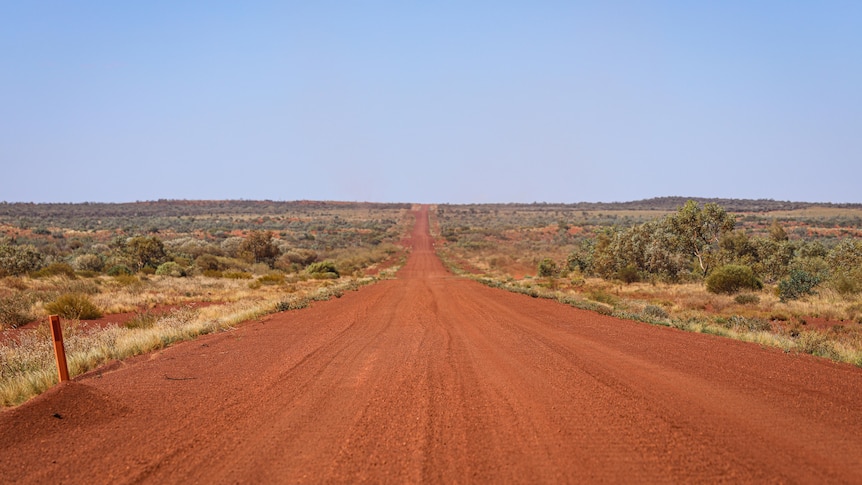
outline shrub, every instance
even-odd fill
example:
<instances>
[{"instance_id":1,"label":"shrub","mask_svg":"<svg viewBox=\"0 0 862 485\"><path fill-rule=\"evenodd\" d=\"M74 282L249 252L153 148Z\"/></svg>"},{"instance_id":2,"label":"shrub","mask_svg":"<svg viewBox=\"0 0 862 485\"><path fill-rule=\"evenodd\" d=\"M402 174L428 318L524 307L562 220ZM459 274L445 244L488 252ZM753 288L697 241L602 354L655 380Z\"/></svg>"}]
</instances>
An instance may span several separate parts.
<instances>
[{"instance_id":1,"label":"shrub","mask_svg":"<svg viewBox=\"0 0 862 485\"><path fill-rule=\"evenodd\" d=\"M50 314L55 314L67 319L86 320L99 318L103 315L101 312L86 295L79 293L67 293L62 295L52 302L45 305L45 309Z\"/></svg>"},{"instance_id":2,"label":"shrub","mask_svg":"<svg viewBox=\"0 0 862 485\"><path fill-rule=\"evenodd\" d=\"M330 260L314 263L308 266L306 270L308 274L309 274L316 278L326 279L329 278L334 279L339 277L340 275L334 262Z\"/></svg>"},{"instance_id":3,"label":"shrub","mask_svg":"<svg viewBox=\"0 0 862 485\"><path fill-rule=\"evenodd\" d=\"M778 289L779 297L782 302L799 299L803 296L815 294L814 288L820 283L820 279L817 275L812 275L802 270L792 270L788 278L779 282Z\"/></svg>"},{"instance_id":4,"label":"shrub","mask_svg":"<svg viewBox=\"0 0 862 485\"><path fill-rule=\"evenodd\" d=\"M245 256L251 263L265 263L270 267L280 253L278 248L273 241L273 233L270 231L251 231L248 236L239 246L238 253Z\"/></svg>"},{"instance_id":5,"label":"shrub","mask_svg":"<svg viewBox=\"0 0 862 485\"><path fill-rule=\"evenodd\" d=\"M640 281L640 274L637 268L633 265L627 265L619 270L617 274L617 278L622 281L628 284Z\"/></svg>"},{"instance_id":6,"label":"shrub","mask_svg":"<svg viewBox=\"0 0 862 485\"><path fill-rule=\"evenodd\" d=\"M155 236L139 236L129 239L125 244L125 249L135 263L139 271L147 266L155 268L167 258L163 242Z\"/></svg>"},{"instance_id":7,"label":"shrub","mask_svg":"<svg viewBox=\"0 0 862 485\"><path fill-rule=\"evenodd\" d=\"M140 279L133 275L129 274L121 274L123 273L115 275L113 280L121 286L128 286L137 285L141 283Z\"/></svg>"},{"instance_id":8,"label":"shrub","mask_svg":"<svg viewBox=\"0 0 862 485\"><path fill-rule=\"evenodd\" d=\"M232 279L250 279L254 276L250 273L242 271L238 271L232 270L234 271L226 271L221 275L225 278Z\"/></svg>"},{"instance_id":9,"label":"shrub","mask_svg":"<svg viewBox=\"0 0 862 485\"><path fill-rule=\"evenodd\" d=\"M762 283L756 277L750 267L741 265L725 265L715 270L705 280L707 292L718 293L732 294L744 289L753 290L758 290L762 288Z\"/></svg>"},{"instance_id":10,"label":"shrub","mask_svg":"<svg viewBox=\"0 0 862 485\"><path fill-rule=\"evenodd\" d=\"M753 317L749 318L742 316L736 315L729 318L724 326L731 328L739 328L751 331L768 331L772 328L769 322L760 318Z\"/></svg>"},{"instance_id":11,"label":"shrub","mask_svg":"<svg viewBox=\"0 0 862 485\"><path fill-rule=\"evenodd\" d=\"M747 293L745 294L741 294L737 295L734 299L735 302L742 305L754 304L758 304L760 301L760 297L754 294Z\"/></svg>"},{"instance_id":12,"label":"shrub","mask_svg":"<svg viewBox=\"0 0 862 485\"><path fill-rule=\"evenodd\" d=\"M107 270L107 274L110 276L131 275L133 274L130 268L124 265L120 264L121 265L115 265L111 267Z\"/></svg>"},{"instance_id":13,"label":"shrub","mask_svg":"<svg viewBox=\"0 0 862 485\"><path fill-rule=\"evenodd\" d=\"M171 261L159 265L155 272L156 275L165 276L177 277L181 277L186 276L186 272L178 263Z\"/></svg>"},{"instance_id":14,"label":"shrub","mask_svg":"<svg viewBox=\"0 0 862 485\"><path fill-rule=\"evenodd\" d=\"M280 312L305 308L308 306L309 302L308 298L297 298L295 299L290 299L281 301L277 303L276 307L276 311Z\"/></svg>"},{"instance_id":15,"label":"shrub","mask_svg":"<svg viewBox=\"0 0 862 485\"><path fill-rule=\"evenodd\" d=\"M224 275L221 271L217 270L208 269L203 271L203 276L207 277L216 278L220 278Z\"/></svg>"},{"instance_id":16,"label":"shrub","mask_svg":"<svg viewBox=\"0 0 862 485\"><path fill-rule=\"evenodd\" d=\"M546 257L539 262L538 267L538 277L554 277L558 275L558 270L556 262L552 259Z\"/></svg>"},{"instance_id":17,"label":"shrub","mask_svg":"<svg viewBox=\"0 0 862 485\"><path fill-rule=\"evenodd\" d=\"M642 313L648 316L654 318L663 319L668 318L668 313L662 307L655 305L646 305Z\"/></svg>"},{"instance_id":18,"label":"shrub","mask_svg":"<svg viewBox=\"0 0 862 485\"><path fill-rule=\"evenodd\" d=\"M195 259L195 265L204 272L209 271L219 271L225 268L223 266L220 262L214 255L208 254L204 254Z\"/></svg>"},{"instance_id":19,"label":"shrub","mask_svg":"<svg viewBox=\"0 0 862 485\"><path fill-rule=\"evenodd\" d=\"M74 265L78 270L99 272L104 269L104 263L101 257L95 254L83 254L74 259Z\"/></svg>"},{"instance_id":20,"label":"shrub","mask_svg":"<svg viewBox=\"0 0 862 485\"><path fill-rule=\"evenodd\" d=\"M285 278L284 274L280 273L270 273L260 277L257 281L264 285L283 285L285 282Z\"/></svg>"},{"instance_id":21,"label":"shrub","mask_svg":"<svg viewBox=\"0 0 862 485\"><path fill-rule=\"evenodd\" d=\"M0 244L0 275L9 275L14 276L24 274L38 269L42 266L44 258L42 254L32 245L23 245L19 246L7 244Z\"/></svg>"},{"instance_id":22,"label":"shrub","mask_svg":"<svg viewBox=\"0 0 862 485\"><path fill-rule=\"evenodd\" d=\"M54 276L64 276L70 278L76 278L75 272L72 266L66 263L59 262L57 263L52 263L45 267L31 273L31 276L35 278L42 278Z\"/></svg>"},{"instance_id":23,"label":"shrub","mask_svg":"<svg viewBox=\"0 0 862 485\"><path fill-rule=\"evenodd\" d=\"M145 311L137 314L129 320L124 323L123 327L130 329L136 329L151 328L155 324L159 317L160 316L149 311Z\"/></svg>"},{"instance_id":24,"label":"shrub","mask_svg":"<svg viewBox=\"0 0 862 485\"><path fill-rule=\"evenodd\" d=\"M30 303L23 295L18 294L8 297L0 298L0 328L5 327L15 328L19 326L27 323L33 320L33 316L30 312Z\"/></svg>"}]
</instances>

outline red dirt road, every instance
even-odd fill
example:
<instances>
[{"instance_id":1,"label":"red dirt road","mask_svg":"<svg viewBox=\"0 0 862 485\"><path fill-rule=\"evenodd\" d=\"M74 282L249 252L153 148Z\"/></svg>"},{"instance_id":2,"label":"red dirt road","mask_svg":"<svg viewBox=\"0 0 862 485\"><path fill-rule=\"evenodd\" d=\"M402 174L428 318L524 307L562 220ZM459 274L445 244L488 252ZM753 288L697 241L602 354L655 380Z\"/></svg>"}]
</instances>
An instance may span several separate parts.
<instances>
[{"instance_id":1,"label":"red dirt road","mask_svg":"<svg viewBox=\"0 0 862 485\"><path fill-rule=\"evenodd\" d=\"M61 386L17 408L0 412L0 483L155 483L430 482L434 483L699 482L753 482L862 483L862 369L719 338L624 321L486 287L448 275L432 251L425 211L417 214L413 253L398 277L306 309L282 314L118 364Z\"/></svg>"}]
</instances>

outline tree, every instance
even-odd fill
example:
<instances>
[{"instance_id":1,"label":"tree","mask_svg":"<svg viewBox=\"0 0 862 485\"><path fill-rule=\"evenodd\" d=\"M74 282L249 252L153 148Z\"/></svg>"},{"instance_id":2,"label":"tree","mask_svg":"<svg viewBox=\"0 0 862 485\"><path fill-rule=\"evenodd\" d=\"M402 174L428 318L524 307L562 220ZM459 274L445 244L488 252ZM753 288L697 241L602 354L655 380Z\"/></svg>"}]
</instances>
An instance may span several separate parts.
<instances>
[{"instance_id":1,"label":"tree","mask_svg":"<svg viewBox=\"0 0 862 485\"><path fill-rule=\"evenodd\" d=\"M139 236L129 239L125 244L125 250L133 260L133 263L138 271L146 267L156 268L167 259L163 243L157 236Z\"/></svg>"},{"instance_id":2,"label":"tree","mask_svg":"<svg viewBox=\"0 0 862 485\"><path fill-rule=\"evenodd\" d=\"M251 231L246 239L239 245L239 253L255 263L265 263L271 266L280 253L279 248L272 242L273 234L271 231Z\"/></svg>"},{"instance_id":3,"label":"tree","mask_svg":"<svg viewBox=\"0 0 862 485\"><path fill-rule=\"evenodd\" d=\"M707 203L701 208L696 201L689 200L674 214L668 216L667 221L673 236L672 242L675 248L680 251L695 257L703 274L708 275L712 265L712 257L716 250L721 237L734 229L735 219L733 215L729 214L720 205L713 203Z\"/></svg>"}]
</instances>

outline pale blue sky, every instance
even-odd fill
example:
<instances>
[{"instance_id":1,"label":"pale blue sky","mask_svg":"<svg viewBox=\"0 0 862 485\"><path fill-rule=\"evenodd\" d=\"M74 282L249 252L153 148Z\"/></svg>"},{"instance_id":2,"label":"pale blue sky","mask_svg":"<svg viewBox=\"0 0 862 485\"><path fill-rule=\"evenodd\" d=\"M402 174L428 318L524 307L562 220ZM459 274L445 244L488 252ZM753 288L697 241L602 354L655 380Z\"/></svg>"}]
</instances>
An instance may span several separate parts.
<instances>
[{"instance_id":1,"label":"pale blue sky","mask_svg":"<svg viewBox=\"0 0 862 485\"><path fill-rule=\"evenodd\" d=\"M624 201L671 195L862 203L862 3L858 1L600 1L344 2L0 1L0 201L127 201L160 199L307 199L427 202L531 202Z\"/></svg>"}]
</instances>

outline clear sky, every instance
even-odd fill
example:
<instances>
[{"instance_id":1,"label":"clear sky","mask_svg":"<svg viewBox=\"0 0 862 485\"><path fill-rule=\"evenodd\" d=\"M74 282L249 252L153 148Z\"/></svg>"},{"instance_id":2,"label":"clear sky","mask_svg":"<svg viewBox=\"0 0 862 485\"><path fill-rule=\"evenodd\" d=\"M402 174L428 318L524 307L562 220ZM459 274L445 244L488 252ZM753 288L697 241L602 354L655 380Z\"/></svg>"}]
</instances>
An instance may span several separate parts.
<instances>
[{"instance_id":1,"label":"clear sky","mask_svg":"<svg viewBox=\"0 0 862 485\"><path fill-rule=\"evenodd\" d=\"M532 202L625 201L669 195L862 203L862 1L734 1L372 1L0 1L0 201L128 201L161 199L294 199L423 202Z\"/></svg>"}]
</instances>

